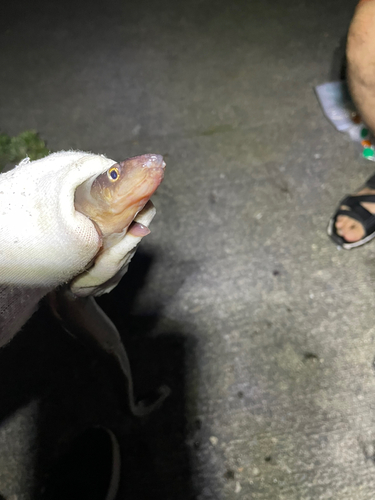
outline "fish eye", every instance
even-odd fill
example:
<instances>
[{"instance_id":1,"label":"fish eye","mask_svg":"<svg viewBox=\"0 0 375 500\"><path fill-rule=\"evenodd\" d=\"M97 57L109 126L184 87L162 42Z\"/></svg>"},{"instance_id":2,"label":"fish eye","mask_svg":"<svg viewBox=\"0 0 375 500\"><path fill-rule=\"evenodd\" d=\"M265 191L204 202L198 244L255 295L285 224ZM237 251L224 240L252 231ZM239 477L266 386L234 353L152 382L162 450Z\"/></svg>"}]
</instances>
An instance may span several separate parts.
<instances>
[{"instance_id":1,"label":"fish eye","mask_svg":"<svg viewBox=\"0 0 375 500\"><path fill-rule=\"evenodd\" d=\"M117 167L111 167L108 171L108 176L109 178L112 182L117 180L118 179L120 175L119 171Z\"/></svg>"}]
</instances>

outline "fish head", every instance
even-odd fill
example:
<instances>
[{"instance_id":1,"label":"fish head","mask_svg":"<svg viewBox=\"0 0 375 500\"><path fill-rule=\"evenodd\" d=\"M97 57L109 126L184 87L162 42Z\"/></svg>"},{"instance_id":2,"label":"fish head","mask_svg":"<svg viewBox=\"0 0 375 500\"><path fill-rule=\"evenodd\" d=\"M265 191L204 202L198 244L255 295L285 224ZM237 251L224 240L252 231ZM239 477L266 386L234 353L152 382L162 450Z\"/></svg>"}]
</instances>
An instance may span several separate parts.
<instances>
[{"instance_id":1,"label":"fish head","mask_svg":"<svg viewBox=\"0 0 375 500\"><path fill-rule=\"evenodd\" d=\"M163 180L165 165L162 155L152 154L148 154L129 158L113 165L106 171L94 178L88 180L76 188L75 199L75 208L93 221L99 229L104 239L114 233L121 233L127 230L137 215L143 208Z\"/></svg>"}]
</instances>

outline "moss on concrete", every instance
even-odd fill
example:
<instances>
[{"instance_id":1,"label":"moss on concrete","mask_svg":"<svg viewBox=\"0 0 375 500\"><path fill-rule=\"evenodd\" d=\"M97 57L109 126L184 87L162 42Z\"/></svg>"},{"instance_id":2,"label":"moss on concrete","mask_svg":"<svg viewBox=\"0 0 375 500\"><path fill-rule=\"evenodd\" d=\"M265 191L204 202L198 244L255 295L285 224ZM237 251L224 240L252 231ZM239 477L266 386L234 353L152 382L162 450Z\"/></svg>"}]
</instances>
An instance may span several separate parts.
<instances>
[{"instance_id":1,"label":"moss on concrete","mask_svg":"<svg viewBox=\"0 0 375 500\"><path fill-rule=\"evenodd\" d=\"M45 142L41 139L36 131L29 130L20 133L18 136L12 137L4 133L0 133L0 173L4 168L4 167L10 164L16 164L27 156L32 160L37 160L49 154L49 151L46 147Z\"/></svg>"}]
</instances>

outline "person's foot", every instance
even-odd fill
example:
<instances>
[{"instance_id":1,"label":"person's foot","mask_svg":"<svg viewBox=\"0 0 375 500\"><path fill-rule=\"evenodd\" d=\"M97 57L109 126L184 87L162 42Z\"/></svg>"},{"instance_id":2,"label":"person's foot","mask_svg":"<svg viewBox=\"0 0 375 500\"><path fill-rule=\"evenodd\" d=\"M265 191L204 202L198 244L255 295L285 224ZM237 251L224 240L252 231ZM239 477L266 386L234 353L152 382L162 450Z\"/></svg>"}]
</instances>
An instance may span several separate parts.
<instances>
[{"instance_id":1,"label":"person's foot","mask_svg":"<svg viewBox=\"0 0 375 500\"><path fill-rule=\"evenodd\" d=\"M349 243L356 242L362 239L365 235L365 231L363 225L358 221L348 216L343 215L339 215L336 220L335 227L337 234L343 238ZM372 214L375 214L375 203L367 202L362 202L361 205ZM357 195L362 195L375 194L375 190L368 188L364 188L355 194ZM343 209L351 209L343 204L340 208Z\"/></svg>"}]
</instances>

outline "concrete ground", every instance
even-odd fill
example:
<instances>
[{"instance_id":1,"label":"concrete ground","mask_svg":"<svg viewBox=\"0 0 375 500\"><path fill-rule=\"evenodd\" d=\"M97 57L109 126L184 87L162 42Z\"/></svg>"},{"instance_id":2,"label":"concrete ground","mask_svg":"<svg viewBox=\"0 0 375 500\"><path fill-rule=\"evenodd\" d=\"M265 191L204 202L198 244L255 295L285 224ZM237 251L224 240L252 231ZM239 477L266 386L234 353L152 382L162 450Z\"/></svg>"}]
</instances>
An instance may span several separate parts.
<instances>
[{"instance_id":1,"label":"concrete ground","mask_svg":"<svg viewBox=\"0 0 375 500\"><path fill-rule=\"evenodd\" d=\"M375 242L352 252L338 251L326 235L327 221L341 196L359 187L375 170L373 163L360 158L357 148L326 121L314 95L313 86L339 77L346 33L356 1L220 0L105 2L15 2L0 18L0 68L1 131L14 135L26 129L37 129L52 151L75 148L104 154L116 160L148 152L164 154L167 165L166 178L154 199L158 212L128 274L118 288L100 302L118 326L132 362L137 396L143 397L165 382L173 392L161 409L143 420L130 419L115 373L99 353L92 352L58 329L43 306L23 331L0 353L0 494L7 500L38 498L52 466L74 435L89 425L106 425L115 431L122 445L123 465L119 499L340 500L372 500L375 495L375 387L374 356Z\"/></svg>"}]
</instances>

